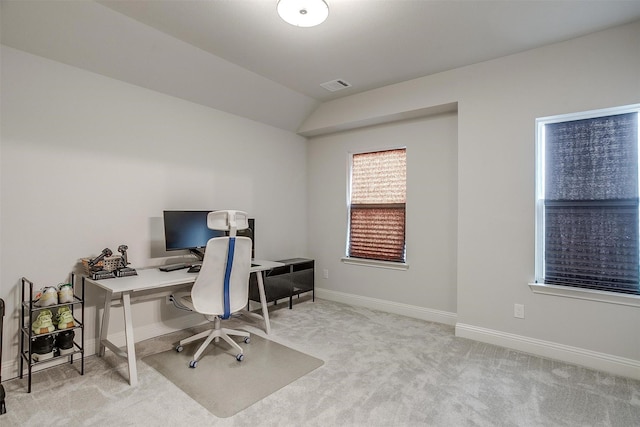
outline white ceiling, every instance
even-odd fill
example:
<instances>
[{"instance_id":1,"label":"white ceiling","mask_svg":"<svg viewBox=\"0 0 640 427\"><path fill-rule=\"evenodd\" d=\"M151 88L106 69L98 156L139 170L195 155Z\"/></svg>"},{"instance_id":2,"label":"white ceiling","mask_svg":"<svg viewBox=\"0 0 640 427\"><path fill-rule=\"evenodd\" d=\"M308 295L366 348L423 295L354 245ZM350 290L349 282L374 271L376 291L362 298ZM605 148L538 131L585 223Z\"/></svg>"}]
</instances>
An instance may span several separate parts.
<instances>
[{"instance_id":1,"label":"white ceiling","mask_svg":"<svg viewBox=\"0 0 640 427\"><path fill-rule=\"evenodd\" d=\"M130 83L289 130L294 131L320 102L542 46L640 19L640 0L326 0L331 10L328 19L318 27L298 28L285 23L276 14L276 0L59 0L1 0L1 41L5 45ZM328 92L319 84L335 79L345 79L352 87L336 92Z\"/></svg>"},{"instance_id":2,"label":"white ceiling","mask_svg":"<svg viewBox=\"0 0 640 427\"><path fill-rule=\"evenodd\" d=\"M316 28L298 28L283 22L276 13L277 0L152 0L120 1L104 0L101 4L317 100L326 100L487 60L572 38L609 27L640 19L640 1L590 0L586 1L520 0L325 0L331 9L328 19ZM354 87L335 93L327 91L319 84L339 78L348 81Z\"/></svg>"}]
</instances>

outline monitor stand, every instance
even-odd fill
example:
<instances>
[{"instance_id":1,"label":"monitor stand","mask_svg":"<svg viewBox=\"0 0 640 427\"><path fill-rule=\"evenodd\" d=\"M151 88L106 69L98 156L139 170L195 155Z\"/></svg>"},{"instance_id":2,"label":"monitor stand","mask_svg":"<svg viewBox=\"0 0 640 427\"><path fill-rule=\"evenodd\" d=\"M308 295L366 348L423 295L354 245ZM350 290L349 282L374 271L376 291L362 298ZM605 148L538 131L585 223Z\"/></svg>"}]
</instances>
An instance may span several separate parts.
<instances>
[{"instance_id":1,"label":"monitor stand","mask_svg":"<svg viewBox=\"0 0 640 427\"><path fill-rule=\"evenodd\" d=\"M204 257L204 252L200 250L196 249L189 249L189 251L197 257L199 261L203 261Z\"/></svg>"}]
</instances>

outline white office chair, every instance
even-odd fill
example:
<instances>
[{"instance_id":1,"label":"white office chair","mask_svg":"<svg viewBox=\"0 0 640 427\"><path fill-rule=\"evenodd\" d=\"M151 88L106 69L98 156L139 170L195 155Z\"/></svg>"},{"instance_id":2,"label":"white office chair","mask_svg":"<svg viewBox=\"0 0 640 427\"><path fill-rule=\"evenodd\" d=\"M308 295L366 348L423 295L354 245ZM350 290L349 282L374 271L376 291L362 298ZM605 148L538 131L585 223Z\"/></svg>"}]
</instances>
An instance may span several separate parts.
<instances>
[{"instance_id":1,"label":"white office chair","mask_svg":"<svg viewBox=\"0 0 640 427\"><path fill-rule=\"evenodd\" d=\"M236 237L236 231L248 228L248 218L245 212L229 210L210 212L207 218L207 224L209 229L228 231L230 236L212 238L207 243L201 269L191 291L171 295L171 299L178 308L203 314L208 320L214 322L214 328L182 340L176 347L177 352L182 351L184 345L204 337L207 337L195 354L189 366L195 368L203 352L214 339L221 338L238 351L236 359L241 362L244 357L242 348L229 335L244 337L245 344L251 340L249 332L221 328L221 319L227 319L234 313L244 308L248 302L248 287L251 263L252 240L247 237Z\"/></svg>"}]
</instances>

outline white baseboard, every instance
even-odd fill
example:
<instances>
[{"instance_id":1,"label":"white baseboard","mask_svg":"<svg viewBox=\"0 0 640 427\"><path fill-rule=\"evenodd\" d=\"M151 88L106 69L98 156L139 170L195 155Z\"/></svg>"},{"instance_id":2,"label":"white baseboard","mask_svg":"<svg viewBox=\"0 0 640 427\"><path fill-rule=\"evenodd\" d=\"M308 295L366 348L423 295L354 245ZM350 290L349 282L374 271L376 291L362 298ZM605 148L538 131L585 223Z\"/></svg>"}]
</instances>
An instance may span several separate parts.
<instances>
[{"instance_id":1,"label":"white baseboard","mask_svg":"<svg viewBox=\"0 0 640 427\"><path fill-rule=\"evenodd\" d=\"M457 323L455 330L456 336L496 345L564 362L583 366L621 376L640 380L640 361L584 349L532 338L479 327L467 324Z\"/></svg>"},{"instance_id":2,"label":"white baseboard","mask_svg":"<svg viewBox=\"0 0 640 427\"><path fill-rule=\"evenodd\" d=\"M419 319L454 326L458 316L454 313L414 306L406 304L355 295L315 287L315 293L318 298L347 304L357 306L369 308Z\"/></svg>"}]
</instances>

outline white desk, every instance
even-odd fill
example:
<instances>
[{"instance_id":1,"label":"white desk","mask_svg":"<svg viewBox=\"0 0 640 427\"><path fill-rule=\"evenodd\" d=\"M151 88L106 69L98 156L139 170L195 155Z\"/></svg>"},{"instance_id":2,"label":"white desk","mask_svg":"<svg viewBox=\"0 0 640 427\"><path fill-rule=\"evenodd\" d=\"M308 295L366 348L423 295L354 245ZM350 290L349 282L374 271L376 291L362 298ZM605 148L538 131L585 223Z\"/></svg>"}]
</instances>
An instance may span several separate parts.
<instances>
[{"instance_id":1,"label":"white desk","mask_svg":"<svg viewBox=\"0 0 640 427\"><path fill-rule=\"evenodd\" d=\"M128 360L129 382L132 386L137 385L137 372L133 326L131 312L131 298L132 294L144 292L149 293L166 291L170 287L178 285L185 285L194 284L197 273L188 273L187 269L177 270L166 272L161 271L157 267L142 269L138 269L136 276L95 280L83 276L82 280L101 288L106 292L100 332L98 355L103 357L106 346L116 354ZM263 280L261 272L284 265L278 262L259 260L252 260L252 266L250 272L256 274L261 303L262 315L247 310L243 313L264 320L266 333L270 334L270 325ZM124 350L108 340L108 331L110 320L111 303L120 300L123 307L126 345Z\"/></svg>"}]
</instances>

